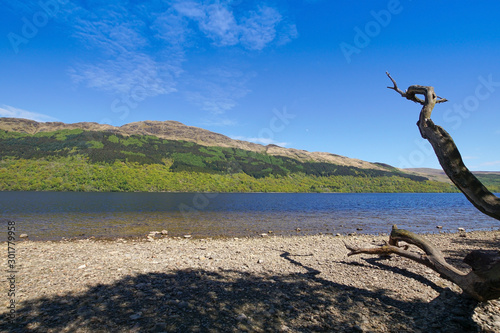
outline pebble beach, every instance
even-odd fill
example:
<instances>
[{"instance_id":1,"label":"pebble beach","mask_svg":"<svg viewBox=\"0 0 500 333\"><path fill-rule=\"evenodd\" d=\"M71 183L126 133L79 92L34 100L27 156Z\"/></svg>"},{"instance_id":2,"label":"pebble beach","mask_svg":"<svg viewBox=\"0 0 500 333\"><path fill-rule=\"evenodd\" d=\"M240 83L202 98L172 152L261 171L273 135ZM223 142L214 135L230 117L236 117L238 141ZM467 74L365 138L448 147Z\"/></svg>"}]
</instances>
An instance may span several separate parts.
<instances>
[{"instance_id":1,"label":"pebble beach","mask_svg":"<svg viewBox=\"0 0 500 333\"><path fill-rule=\"evenodd\" d=\"M169 236L158 233L154 237L110 240L88 239L36 242L28 239L15 242L15 273L4 273L1 282L0 332L500 332L500 304L498 300L479 303L462 294L460 288L426 267L397 256L383 258L367 255L349 256L344 243L362 246L380 246L389 236L360 235L342 236L326 235L285 237L272 235L250 238L199 239ZM443 252L450 263L467 270L461 260L471 250L480 248L492 250L500 248L500 231L479 232L432 234L425 236ZM1 246L7 266L8 243L4 242Z\"/></svg>"}]
</instances>

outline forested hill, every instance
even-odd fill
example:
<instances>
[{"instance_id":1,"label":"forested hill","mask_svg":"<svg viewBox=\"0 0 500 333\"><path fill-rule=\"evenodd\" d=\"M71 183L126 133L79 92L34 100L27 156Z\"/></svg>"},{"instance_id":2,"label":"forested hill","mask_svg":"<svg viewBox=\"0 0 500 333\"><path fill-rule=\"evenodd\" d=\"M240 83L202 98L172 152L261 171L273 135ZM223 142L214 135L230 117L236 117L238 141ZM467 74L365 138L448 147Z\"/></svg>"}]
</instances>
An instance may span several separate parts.
<instances>
[{"instance_id":1,"label":"forested hill","mask_svg":"<svg viewBox=\"0 0 500 333\"><path fill-rule=\"evenodd\" d=\"M276 155L234 147L203 145L192 141L167 139L154 135L131 134L125 135L113 130L73 128L59 129L52 131L30 131L10 128L0 130L0 190L104 191L202 191L225 192L442 192L456 191L450 184L431 181L424 177L406 173L386 165L378 164L368 168Z\"/></svg>"},{"instance_id":2,"label":"forested hill","mask_svg":"<svg viewBox=\"0 0 500 333\"><path fill-rule=\"evenodd\" d=\"M214 146L240 149L275 156L284 156L303 161L323 162L349 166L354 166L359 168L382 169L379 165L360 160L329 153L319 152L311 152L290 148L285 148L274 145L269 145L265 146L241 140L235 140L221 134L212 132L198 127L188 126L176 121L143 121L130 123L119 127L109 125L90 122L85 122L69 124L58 122L37 122L32 120L17 118L0 118L0 130L30 134L38 134L44 132L52 132L60 130L66 130L79 129L87 131L102 132L107 132L115 134L120 134L124 136L139 135L151 135L162 139L193 142L200 145L207 146Z\"/></svg>"}]
</instances>

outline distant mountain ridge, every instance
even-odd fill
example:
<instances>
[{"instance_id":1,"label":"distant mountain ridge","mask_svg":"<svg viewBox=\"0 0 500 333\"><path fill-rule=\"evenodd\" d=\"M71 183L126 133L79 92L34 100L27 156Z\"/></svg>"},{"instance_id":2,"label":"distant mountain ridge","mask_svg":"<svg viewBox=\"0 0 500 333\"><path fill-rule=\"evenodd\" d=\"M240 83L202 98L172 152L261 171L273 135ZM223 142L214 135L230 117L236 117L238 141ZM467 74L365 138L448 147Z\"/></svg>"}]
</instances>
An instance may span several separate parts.
<instances>
[{"instance_id":1,"label":"distant mountain ridge","mask_svg":"<svg viewBox=\"0 0 500 333\"><path fill-rule=\"evenodd\" d=\"M281 156L295 159L301 161L306 161L330 163L345 166L350 166L364 169L387 170L387 166L360 160L325 152L312 152L291 148L285 148L270 144L266 146L246 141L232 139L224 135L206 130L201 128L185 125L177 121L151 121L149 120L129 123L118 127L106 124L101 124L93 122L83 122L67 124L62 122L39 122L32 120L17 118L0 118L0 130L30 134L34 134L42 132L49 132L66 129L79 129L87 131L98 131L109 132L126 136L137 135L152 135L163 139L172 140L180 140L193 142L205 146L215 146L241 149L276 156Z\"/></svg>"}]
</instances>

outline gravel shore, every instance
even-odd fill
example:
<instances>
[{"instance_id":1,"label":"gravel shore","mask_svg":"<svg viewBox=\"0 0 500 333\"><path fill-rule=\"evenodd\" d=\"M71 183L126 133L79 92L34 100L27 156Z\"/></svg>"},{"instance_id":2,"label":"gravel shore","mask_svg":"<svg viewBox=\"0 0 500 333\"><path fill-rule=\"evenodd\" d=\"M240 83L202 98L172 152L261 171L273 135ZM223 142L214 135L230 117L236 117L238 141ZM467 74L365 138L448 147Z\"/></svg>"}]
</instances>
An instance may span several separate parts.
<instances>
[{"instance_id":1,"label":"gravel shore","mask_svg":"<svg viewBox=\"0 0 500 333\"><path fill-rule=\"evenodd\" d=\"M479 304L461 293L460 289L426 267L399 257L384 259L368 255L348 257L344 242L364 246L379 245L389 237L361 235L335 237L331 235L276 237L271 234L267 237L232 239L203 239L175 238L159 235L154 239L79 240L48 242L21 241L15 244L15 297L5 297L14 280L8 280L11 273L4 273L2 280L0 326L1 332L322 332L500 332L500 301L492 301ZM470 249L500 249L500 231L471 232L462 237L458 234L437 234L425 236L443 251L450 263L466 269L461 260ZM15 319L10 323L8 305L15 300ZM2 252L7 266L7 243L2 243Z\"/></svg>"}]
</instances>

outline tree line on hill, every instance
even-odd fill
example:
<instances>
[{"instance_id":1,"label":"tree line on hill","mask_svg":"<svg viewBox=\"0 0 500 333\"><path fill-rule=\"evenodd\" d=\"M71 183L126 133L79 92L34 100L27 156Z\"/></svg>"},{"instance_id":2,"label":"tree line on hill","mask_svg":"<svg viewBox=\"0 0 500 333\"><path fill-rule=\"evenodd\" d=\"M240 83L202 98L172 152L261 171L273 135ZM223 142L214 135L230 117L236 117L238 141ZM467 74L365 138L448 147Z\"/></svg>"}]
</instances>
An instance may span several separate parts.
<instances>
[{"instance_id":1,"label":"tree line on hill","mask_svg":"<svg viewBox=\"0 0 500 333\"><path fill-rule=\"evenodd\" d=\"M128 191L203 191L226 192L445 192L455 191L452 185L429 181L424 177L404 173L387 165L386 170L364 169L321 162L303 161L233 148L200 145L193 142L168 140L152 136L139 135L125 136L108 132L86 131L76 129L39 133L32 135L15 132L0 131L1 172L0 179L0 190Z\"/></svg>"}]
</instances>

